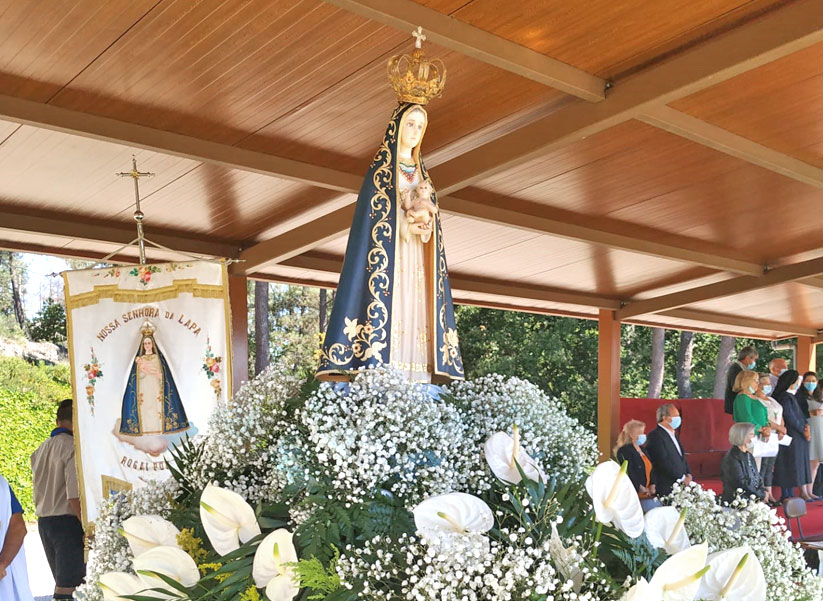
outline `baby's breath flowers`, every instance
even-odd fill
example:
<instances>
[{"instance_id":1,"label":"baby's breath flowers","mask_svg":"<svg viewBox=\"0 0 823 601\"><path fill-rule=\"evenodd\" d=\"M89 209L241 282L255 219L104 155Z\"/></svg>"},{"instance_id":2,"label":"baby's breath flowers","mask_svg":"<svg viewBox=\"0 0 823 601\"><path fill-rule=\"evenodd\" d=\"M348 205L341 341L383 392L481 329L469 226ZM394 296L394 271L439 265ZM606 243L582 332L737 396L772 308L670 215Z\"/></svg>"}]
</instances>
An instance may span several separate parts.
<instances>
[{"instance_id":1,"label":"baby's breath flowers","mask_svg":"<svg viewBox=\"0 0 823 601\"><path fill-rule=\"evenodd\" d=\"M457 407L465 427L465 435L472 453L483 445L490 436L497 432L512 432L512 425L517 425L520 438L527 442L529 453L546 474L565 482L582 479L597 460L596 437L567 414L563 407L534 384L518 378L506 378L495 373L473 380L454 382L447 387L450 400ZM490 487L490 475L487 467L483 474L472 478L469 492L485 490Z\"/></svg>"},{"instance_id":2,"label":"baby's breath flowers","mask_svg":"<svg viewBox=\"0 0 823 601\"><path fill-rule=\"evenodd\" d=\"M706 542L710 553L746 546L754 553L762 567L766 582L767 601L778 601L788 599L823 599L823 579L818 578L807 566L801 548L790 542L784 518L778 516L775 510L763 503L752 499L736 499L730 508L720 505L713 491L704 489L694 483L684 486L676 484L670 499L671 504L679 510L687 508L685 526L693 544Z\"/></svg>"}]
</instances>

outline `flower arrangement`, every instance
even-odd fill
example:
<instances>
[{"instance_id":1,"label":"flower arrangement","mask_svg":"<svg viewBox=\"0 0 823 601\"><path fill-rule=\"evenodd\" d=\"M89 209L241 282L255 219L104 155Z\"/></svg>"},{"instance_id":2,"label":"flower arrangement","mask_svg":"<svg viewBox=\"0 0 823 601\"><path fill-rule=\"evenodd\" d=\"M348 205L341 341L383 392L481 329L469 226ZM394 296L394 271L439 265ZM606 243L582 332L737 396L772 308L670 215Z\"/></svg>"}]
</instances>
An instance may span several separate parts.
<instances>
[{"instance_id":1,"label":"flower arrangement","mask_svg":"<svg viewBox=\"0 0 823 601\"><path fill-rule=\"evenodd\" d=\"M741 500L733 513L719 508L710 494L693 487L675 490L670 506L644 516L624 468L611 461L594 467L594 438L530 383L495 376L453 385L437 394L390 369L365 370L348 384L301 383L283 366L274 365L244 388L230 404L215 411L207 438L183 443L174 451L173 482L116 497L101 513L89 566L88 584L77 591L80 599L114 598L269 601L316 599L326 601L511 601L598 600L647 601L705 599L733 601L822 598L820 584L804 566L798 549L789 543L774 512L761 504Z\"/></svg>"},{"instance_id":2,"label":"flower arrangement","mask_svg":"<svg viewBox=\"0 0 823 601\"><path fill-rule=\"evenodd\" d=\"M95 388L97 380L102 378L104 375L99 362L95 354L93 347L90 348L91 353L90 362L84 365L83 367L88 384L86 385L85 390L92 417L94 415L95 401Z\"/></svg>"},{"instance_id":3,"label":"flower arrangement","mask_svg":"<svg viewBox=\"0 0 823 601\"><path fill-rule=\"evenodd\" d=\"M751 549L762 567L767 583L767 601L776 601L785 599L806 600L823 599L823 581L807 568L801 548L790 541L784 518L778 516L775 510L764 504L753 499L739 498L732 503L731 510L719 504L714 491L705 490L695 483L685 486L676 485L669 500L677 510L686 510L685 526L693 543L707 542L710 552L746 545Z\"/></svg>"}]
</instances>

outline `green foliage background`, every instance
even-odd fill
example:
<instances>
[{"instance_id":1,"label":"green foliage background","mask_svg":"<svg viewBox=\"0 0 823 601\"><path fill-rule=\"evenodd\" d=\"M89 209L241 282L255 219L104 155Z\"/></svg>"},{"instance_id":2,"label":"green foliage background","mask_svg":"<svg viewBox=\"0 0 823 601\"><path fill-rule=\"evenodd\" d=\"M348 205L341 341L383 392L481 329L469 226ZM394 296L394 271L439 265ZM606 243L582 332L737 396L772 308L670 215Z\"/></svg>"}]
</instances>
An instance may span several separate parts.
<instances>
[{"instance_id":1,"label":"green foliage background","mask_svg":"<svg viewBox=\"0 0 823 601\"><path fill-rule=\"evenodd\" d=\"M461 349L468 379L495 372L526 379L539 386L558 399L577 420L594 430L596 424L598 329L597 321L498 310L458 305L456 314ZM624 323L621 330L621 396L646 398L650 371L652 329ZM696 398L712 398L720 336L696 332L694 339L693 363L691 375L692 395ZM666 330L664 375L661 398L677 399L675 363L681 334L674 330ZM791 352L775 352L767 341L737 338L734 349L753 343L759 351L757 370L766 371L768 361L775 356L790 358Z\"/></svg>"},{"instance_id":2,"label":"green foliage background","mask_svg":"<svg viewBox=\"0 0 823 601\"><path fill-rule=\"evenodd\" d=\"M0 454L0 473L7 479L23 507L25 520L33 520L35 516L32 498L32 483L29 459L31 454L48 436L54 425L57 402L71 396L69 367L65 365L48 366L44 365L32 365L19 358L0 357Z\"/></svg>"}]
</instances>

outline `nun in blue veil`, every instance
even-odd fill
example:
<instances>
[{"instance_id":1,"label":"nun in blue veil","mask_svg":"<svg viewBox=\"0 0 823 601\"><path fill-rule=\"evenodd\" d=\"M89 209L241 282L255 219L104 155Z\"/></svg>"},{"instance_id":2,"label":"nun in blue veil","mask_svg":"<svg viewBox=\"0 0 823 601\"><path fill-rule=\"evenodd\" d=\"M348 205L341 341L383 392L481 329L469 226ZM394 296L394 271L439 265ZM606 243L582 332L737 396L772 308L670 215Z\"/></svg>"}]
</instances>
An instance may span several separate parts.
<instances>
[{"instance_id":1,"label":"nun in blue veil","mask_svg":"<svg viewBox=\"0 0 823 601\"><path fill-rule=\"evenodd\" d=\"M317 379L346 381L358 369L387 364L403 372L413 381L437 383L464 378L436 196L420 153L421 142L427 126L427 113L419 102L402 102L392 114L382 142L369 168L358 196L343 266L332 311L323 343Z\"/></svg>"},{"instance_id":2,"label":"nun in blue veil","mask_svg":"<svg viewBox=\"0 0 823 601\"><path fill-rule=\"evenodd\" d=\"M154 326L147 322L141 328L141 342L131 367L123 397L119 433L125 436L136 436L178 434L188 430L190 426L176 385L167 361L157 345L154 336Z\"/></svg>"}]
</instances>

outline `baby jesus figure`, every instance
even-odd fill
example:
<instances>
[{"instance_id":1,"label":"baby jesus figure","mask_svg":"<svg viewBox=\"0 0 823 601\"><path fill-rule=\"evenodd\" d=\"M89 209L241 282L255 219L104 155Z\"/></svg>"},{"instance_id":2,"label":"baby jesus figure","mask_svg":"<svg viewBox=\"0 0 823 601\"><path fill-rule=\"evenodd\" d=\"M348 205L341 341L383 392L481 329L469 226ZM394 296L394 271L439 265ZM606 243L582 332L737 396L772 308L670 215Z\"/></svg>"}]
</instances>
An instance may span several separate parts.
<instances>
[{"instance_id":1,"label":"baby jesus figure","mask_svg":"<svg viewBox=\"0 0 823 601\"><path fill-rule=\"evenodd\" d=\"M423 243L427 243L431 236L435 216L438 212L438 208L431 200L433 190L432 183L427 179L423 179L414 191L408 189L400 191L401 205L405 212L405 227L401 227L404 241L408 241L411 234L419 235Z\"/></svg>"}]
</instances>

